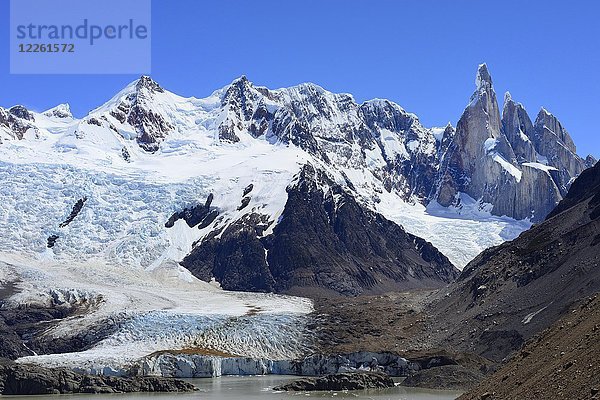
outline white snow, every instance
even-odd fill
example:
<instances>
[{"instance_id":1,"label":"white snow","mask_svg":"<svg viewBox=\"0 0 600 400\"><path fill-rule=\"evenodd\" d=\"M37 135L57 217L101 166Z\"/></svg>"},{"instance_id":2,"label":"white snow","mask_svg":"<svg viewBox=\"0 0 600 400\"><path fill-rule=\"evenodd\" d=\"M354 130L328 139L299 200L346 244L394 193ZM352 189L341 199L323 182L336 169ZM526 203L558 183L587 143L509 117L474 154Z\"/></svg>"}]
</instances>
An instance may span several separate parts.
<instances>
[{"instance_id":1,"label":"white snow","mask_svg":"<svg viewBox=\"0 0 600 400\"><path fill-rule=\"evenodd\" d=\"M431 129L432 133L437 142L441 142L443 138L444 133L446 129L446 127L434 127L432 128Z\"/></svg>"},{"instance_id":2,"label":"white snow","mask_svg":"<svg viewBox=\"0 0 600 400\"><path fill-rule=\"evenodd\" d=\"M530 140L528 136L520 129L519 130L519 135L522 141L526 142L530 142Z\"/></svg>"},{"instance_id":3,"label":"white snow","mask_svg":"<svg viewBox=\"0 0 600 400\"><path fill-rule=\"evenodd\" d=\"M484 144L484 148L487 154L494 150L497 144L498 144L498 140L494 138L489 138L485 140Z\"/></svg>"},{"instance_id":4,"label":"white snow","mask_svg":"<svg viewBox=\"0 0 600 400\"><path fill-rule=\"evenodd\" d=\"M520 181L522 177L522 171L509 162L503 157L498 153L494 153L492 156L493 160L501 165L505 171L506 171L515 178L517 182L521 182Z\"/></svg>"},{"instance_id":5,"label":"white snow","mask_svg":"<svg viewBox=\"0 0 600 400\"><path fill-rule=\"evenodd\" d=\"M557 171L556 167L549 166L545 164L532 162L525 162L527 163L522 163L523 166L525 166L537 169L544 171L548 173L551 171Z\"/></svg>"},{"instance_id":6,"label":"white snow","mask_svg":"<svg viewBox=\"0 0 600 400\"><path fill-rule=\"evenodd\" d=\"M527 324L531 322L531 320L541 312L545 310L551 303L547 305L538 310L531 313L526 316L522 321L523 324Z\"/></svg>"},{"instance_id":7,"label":"white snow","mask_svg":"<svg viewBox=\"0 0 600 400\"><path fill-rule=\"evenodd\" d=\"M381 128L380 133L385 153L389 159L393 159L397 157L404 159L408 159L409 155L405 146L403 142L399 139L397 134L387 129Z\"/></svg>"}]
</instances>

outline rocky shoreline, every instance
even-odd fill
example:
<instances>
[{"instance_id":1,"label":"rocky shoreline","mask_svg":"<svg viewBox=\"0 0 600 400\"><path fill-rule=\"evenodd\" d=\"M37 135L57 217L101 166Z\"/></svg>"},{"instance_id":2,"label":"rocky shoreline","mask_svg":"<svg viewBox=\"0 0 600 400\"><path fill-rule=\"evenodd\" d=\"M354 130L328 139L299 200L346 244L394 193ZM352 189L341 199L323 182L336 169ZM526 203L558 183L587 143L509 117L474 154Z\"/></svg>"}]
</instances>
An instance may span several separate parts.
<instances>
[{"instance_id":1,"label":"rocky shoreline","mask_svg":"<svg viewBox=\"0 0 600 400\"><path fill-rule=\"evenodd\" d=\"M190 392L197 390L194 385L181 380L158 377L123 377L88 375L80 374L66 368L46 368L34 365L20 364L12 362L5 362L0 365L0 395L29 395L86 393L93 394L129 393L136 392Z\"/></svg>"}]
</instances>

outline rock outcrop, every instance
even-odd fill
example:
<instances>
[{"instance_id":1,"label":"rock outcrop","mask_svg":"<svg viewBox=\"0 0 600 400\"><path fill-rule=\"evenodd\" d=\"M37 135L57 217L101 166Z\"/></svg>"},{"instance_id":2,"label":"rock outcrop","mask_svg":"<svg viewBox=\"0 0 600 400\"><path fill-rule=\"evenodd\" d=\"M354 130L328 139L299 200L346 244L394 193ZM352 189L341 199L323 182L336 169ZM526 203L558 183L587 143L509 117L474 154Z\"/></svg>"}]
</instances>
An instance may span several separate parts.
<instances>
[{"instance_id":1,"label":"rock outcrop","mask_svg":"<svg viewBox=\"0 0 600 400\"><path fill-rule=\"evenodd\" d=\"M32 113L23 106L17 105L7 110L0 107L0 145L5 140L18 140L23 139L26 132L30 129L37 133L38 129L35 124L35 119Z\"/></svg>"},{"instance_id":2,"label":"rock outcrop","mask_svg":"<svg viewBox=\"0 0 600 400\"><path fill-rule=\"evenodd\" d=\"M201 229L207 226L214 221L214 220L218 215L218 210L214 207L210 208L214 197L211 192L207 198L204 204L200 204L190 208L186 208L179 212L174 213L165 224L166 229L174 226L175 222L181 219L185 220L185 221L189 227L193 227L197 226Z\"/></svg>"},{"instance_id":3,"label":"rock outcrop","mask_svg":"<svg viewBox=\"0 0 600 400\"><path fill-rule=\"evenodd\" d=\"M65 227L71 223L79 214L84 205L87 200L87 196L82 198L78 199L69 215L59 226L61 228Z\"/></svg>"},{"instance_id":4,"label":"rock outcrop","mask_svg":"<svg viewBox=\"0 0 600 400\"><path fill-rule=\"evenodd\" d=\"M273 388L274 391L339 391L354 390L381 389L394 387L394 381L386 374L374 372L355 372L353 373L344 373L319 377L307 378L298 379L282 385Z\"/></svg>"},{"instance_id":5,"label":"rock outcrop","mask_svg":"<svg viewBox=\"0 0 600 400\"><path fill-rule=\"evenodd\" d=\"M0 395L41 395L48 394L101 393L160 392L188 392L196 390L193 385L180 380L155 377L137 377L131 378L82 375L67 369L51 369L32 365L9 363L0 363Z\"/></svg>"},{"instance_id":6,"label":"rock outcrop","mask_svg":"<svg viewBox=\"0 0 600 400\"><path fill-rule=\"evenodd\" d=\"M357 295L362 293L425 287L438 287L453 280L457 272L447 258L428 242L405 232L403 228L360 205L353 196L328 178L326 174L307 164L299 174L295 183L287 188L288 199L279 221L270 234L265 234L271 223L266 217L256 213L250 213L225 228L218 228L201 241L183 261L182 265L199 278L209 282L213 277L227 290L273 291L281 293L297 293Z\"/></svg>"},{"instance_id":7,"label":"rock outcrop","mask_svg":"<svg viewBox=\"0 0 600 400\"><path fill-rule=\"evenodd\" d=\"M70 109L70 105L65 103L66 104L61 104L46 111L43 114L48 117L62 119L73 119L73 116Z\"/></svg>"},{"instance_id":8,"label":"rock outcrop","mask_svg":"<svg viewBox=\"0 0 600 400\"><path fill-rule=\"evenodd\" d=\"M534 128L532 122L523 105L514 101L509 92L506 92L504 99L504 105L502 113L502 129L515 154L517 163L537 161L536 150L530 138L534 136Z\"/></svg>"},{"instance_id":9,"label":"rock outcrop","mask_svg":"<svg viewBox=\"0 0 600 400\"><path fill-rule=\"evenodd\" d=\"M137 143L146 151L151 152L158 150L159 144L174 127L173 125L164 114L153 108L154 98L158 95L165 93L164 89L148 76L142 76L135 84L134 90L130 92L110 111L110 115L122 124L126 122L130 126L135 130Z\"/></svg>"}]
</instances>

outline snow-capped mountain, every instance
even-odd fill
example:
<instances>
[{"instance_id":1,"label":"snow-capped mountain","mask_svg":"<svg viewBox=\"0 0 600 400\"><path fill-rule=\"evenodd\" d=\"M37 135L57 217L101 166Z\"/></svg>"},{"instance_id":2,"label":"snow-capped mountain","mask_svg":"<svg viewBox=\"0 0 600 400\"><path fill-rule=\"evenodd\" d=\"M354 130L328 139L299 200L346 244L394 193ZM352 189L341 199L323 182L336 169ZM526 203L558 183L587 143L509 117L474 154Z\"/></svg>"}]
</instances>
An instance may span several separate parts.
<instances>
[{"instance_id":1,"label":"snow-capped mountain","mask_svg":"<svg viewBox=\"0 0 600 400\"><path fill-rule=\"evenodd\" d=\"M374 100L359 104L348 94L333 94L313 84L273 90L254 85L243 76L205 99L183 98L167 91L148 77L141 77L82 119L73 118L67 105L61 105L40 114L18 106L0 110L0 153L6 169L57 169L51 165L69 166L73 172L65 205L46 212L62 215L80 198L89 197L88 211L98 210L97 198L90 191L88 171L95 171L94 179L112 184L115 175L126 181L136 180L172 192L172 200L149 206L148 215L165 216L199 204L212 192L220 209L219 218L200 232L192 231L184 242L197 241L217 228L230 224L257 207L273 229L285 206L287 186L307 163L324 172L362 205L404 226L408 231L434 243L459 268L487 246L509 239L528 225L511 219L541 220L565 192L571 180L594 159L581 160L569 135L557 119L543 109L533 125L523 107L507 96L501 118L488 70L484 64L477 71L477 87L456 128L423 128L417 117L388 100ZM29 247L41 251L50 236L58 236L53 254L96 253L101 246L91 246L90 233L76 237L55 231L61 221L46 221ZM171 240L171 234L154 225L153 241L160 242L146 251L130 250L125 243L115 244L110 257L150 266ZM476 241L459 247L447 242L445 230L470 219L489 221L491 229L481 228ZM249 183L257 186L245 210L238 210L240 193ZM183 193L190 181L201 182L202 189L194 187ZM144 190L139 197L149 201L151 191ZM190 251L179 249L180 260ZM105 234L117 236L117 227ZM6 247L23 247L11 241ZM507 226L519 226L510 231Z\"/></svg>"},{"instance_id":2,"label":"snow-capped mountain","mask_svg":"<svg viewBox=\"0 0 600 400\"><path fill-rule=\"evenodd\" d=\"M525 217L541 218L586 163L577 156L568 134L556 119L545 112L532 124L522 106L507 99L501 119L487 68L479 67L477 90L456 128L425 128L415 116L388 100L374 100L359 104L348 94L333 94L313 84L273 90L256 86L243 76L204 99L178 97L146 76L135 81L83 118L75 118L66 104L40 113L18 106L0 110L0 282L16 281L19 292L10 299L15 304L89 308L82 318L67 318L44 333L43 344L85 333L99 325L113 329L91 343L75 341L86 345L63 355L39 356L36 361L52 364L116 365L165 348L184 348L197 345L199 337L213 349L237 355L295 357L308 346L303 325L311 306L305 299L252 293L229 293L212 287L219 282L226 289L315 294L326 290L348 295L418 287L436 287L452 280L466 263L486 248L514 238L532 224ZM517 192L507 207L502 196ZM180 333L192 323L196 330ZM251 341L239 339L258 332Z\"/></svg>"}]
</instances>

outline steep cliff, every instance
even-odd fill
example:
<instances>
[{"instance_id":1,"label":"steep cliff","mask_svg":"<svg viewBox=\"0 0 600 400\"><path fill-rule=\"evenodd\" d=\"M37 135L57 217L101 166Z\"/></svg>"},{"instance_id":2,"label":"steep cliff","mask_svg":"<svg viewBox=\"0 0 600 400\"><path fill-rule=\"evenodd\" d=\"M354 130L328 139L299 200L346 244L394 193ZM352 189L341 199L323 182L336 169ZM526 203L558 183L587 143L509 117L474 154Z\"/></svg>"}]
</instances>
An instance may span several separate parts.
<instances>
[{"instance_id":1,"label":"steep cliff","mask_svg":"<svg viewBox=\"0 0 600 400\"><path fill-rule=\"evenodd\" d=\"M491 77L486 65L482 63L477 72L476 89L457 125L456 131L442 158L435 199L443 206L457 205L459 193L464 193L481 202L492 204L492 214L511 216L518 219L528 218L534 221L541 221L559 202L573 180L593 159L586 161L577 155L574 143L568 133L556 118L542 108L534 125L524 107L513 100L509 93L505 95L503 111L501 118Z\"/></svg>"}]
</instances>

